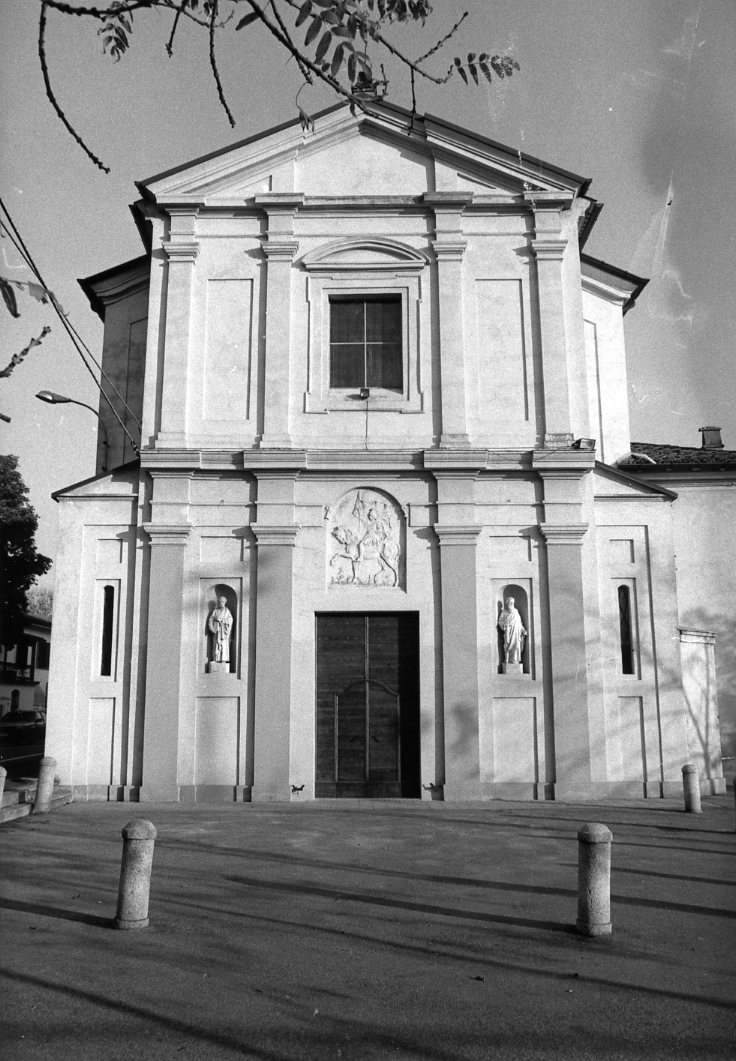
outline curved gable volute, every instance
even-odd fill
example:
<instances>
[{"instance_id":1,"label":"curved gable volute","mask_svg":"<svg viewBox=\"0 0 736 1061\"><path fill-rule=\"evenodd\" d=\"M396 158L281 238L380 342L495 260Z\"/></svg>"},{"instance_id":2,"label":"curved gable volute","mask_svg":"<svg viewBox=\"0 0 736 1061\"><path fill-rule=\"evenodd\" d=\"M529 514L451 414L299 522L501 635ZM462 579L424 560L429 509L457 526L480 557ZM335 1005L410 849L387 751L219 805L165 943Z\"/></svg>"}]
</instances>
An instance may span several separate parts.
<instances>
[{"instance_id":1,"label":"curved gable volute","mask_svg":"<svg viewBox=\"0 0 736 1061\"><path fill-rule=\"evenodd\" d=\"M305 254L300 263L308 270L354 270L387 269L415 270L424 268L428 263L427 257L419 251L395 240L372 238L355 238L333 241Z\"/></svg>"}]
</instances>

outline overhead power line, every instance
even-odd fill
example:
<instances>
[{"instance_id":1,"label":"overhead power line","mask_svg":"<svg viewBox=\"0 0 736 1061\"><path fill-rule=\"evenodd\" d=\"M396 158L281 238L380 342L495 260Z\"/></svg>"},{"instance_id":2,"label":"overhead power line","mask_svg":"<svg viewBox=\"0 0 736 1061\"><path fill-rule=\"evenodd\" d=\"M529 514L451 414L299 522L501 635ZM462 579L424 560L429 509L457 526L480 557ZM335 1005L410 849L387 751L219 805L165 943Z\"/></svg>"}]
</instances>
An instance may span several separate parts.
<instances>
[{"instance_id":1,"label":"overhead power line","mask_svg":"<svg viewBox=\"0 0 736 1061\"><path fill-rule=\"evenodd\" d=\"M13 244L49 297L50 302L94 382L129 441L135 453L140 454L139 446L121 417L91 366L90 361L95 365L101 376L120 401L121 405L138 427L142 429L141 422L135 414L69 319L43 278L4 202L0 196L0 207L7 220L5 226Z\"/></svg>"}]
</instances>

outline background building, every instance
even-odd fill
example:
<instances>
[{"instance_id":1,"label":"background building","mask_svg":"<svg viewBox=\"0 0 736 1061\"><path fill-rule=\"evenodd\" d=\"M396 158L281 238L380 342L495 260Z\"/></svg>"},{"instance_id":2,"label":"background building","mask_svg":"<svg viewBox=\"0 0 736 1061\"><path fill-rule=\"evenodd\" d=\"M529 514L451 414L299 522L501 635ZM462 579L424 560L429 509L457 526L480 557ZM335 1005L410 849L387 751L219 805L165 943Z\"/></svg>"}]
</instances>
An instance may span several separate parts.
<instances>
[{"instance_id":1,"label":"background building","mask_svg":"<svg viewBox=\"0 0 736 1061\"><path fill-rule=\"evenodd\" d=\"M645 282L584 254L582 247L598 212L586 180L429 116L417 119L385 102L369 117L336 106L320 115L310 135L295 122L143 182L135 213L147 253L83 283L105 326L103 365L115 390L109 394L141 456L103 403L113 471L60 492L48 752L57 758L62 781L89 798L285 800L332 796L395 796L451 799L657 796L680 791L680 766L697 755L705 791L723 791L714 690L684 702L683 678L710 667L710 645L695 638L682 650L671 517L676 493L615 466L630 454L623 321Z\"/></svg>"}]
</instances>

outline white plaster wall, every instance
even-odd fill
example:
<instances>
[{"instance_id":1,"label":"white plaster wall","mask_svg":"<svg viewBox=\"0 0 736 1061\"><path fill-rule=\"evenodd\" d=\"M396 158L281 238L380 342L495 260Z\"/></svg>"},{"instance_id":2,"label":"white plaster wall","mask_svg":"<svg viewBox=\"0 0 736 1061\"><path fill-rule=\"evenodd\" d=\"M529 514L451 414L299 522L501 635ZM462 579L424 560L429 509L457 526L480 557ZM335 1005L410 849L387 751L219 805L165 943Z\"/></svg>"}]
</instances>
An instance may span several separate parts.
<instances>
[{"instance_id":1,"label":"white plaster wall","mask_svg":"<svg viewBox=\"0 0 736 1061\"><path fill-rule=\"evenodd\" d=\"M715 660L724 773L729 779L733 779L736 763L736 642L733 634L736 627L736 569L730 559L733 555L733 535L736 524L736 485L727 483L701 485L696 481L688 483L681 480L671 484L679 496L673 507L680 625L688 629L712 631L716 635Z\"/></svg>"},{"instance_id":2,"label":"white plaster wall","mask_svg":"<svg viewBox=\"0 0 736 1061\"><path fill-rule=\"evenodd\" d=\"M128 475L124 481L101 479L60 501L60 529L54 602L54 634L52 639L47 714L46 754L56 758L60 780L87 795L104 798L131 785L131 767L127 746L135 715L130 710L131 641L134 623L133 601L135 537L132 518L137 475ZM113 586L115 597L111 674L101 675L102 600L104 585Z\"/></svg>"},{"instance_id":3,"label":"white plaster wall","mask_svg":"<svg viewBox=\"0 0 736 1061\"><path fill-rule=\"evenodd\" d=\"M619 483L612 484L597 476L595 513L600 607L602 667L605 690L605 750L609 778L618 773L623 781L646 780L648 785L662 786L662 794L676 795L681 789L681 767L687 759L688 749L683 699L675 575L672 542L672 519L671 502L627 487ZM621 672L617 587L620 583L633 586L636 607L635 675L626 675ZM639 712L639 730L637 739L637 712ZM638 773L644 766L645 778Z\"/></svg>"},{"instance_id":4,"label":"white plaster wall","mask_svg":"<svg viewBox=\"0 0 736 1061\"><path fill-rule=\"evenodd\" d=\"M630 452L630 432L623 318L621 307L586 291L582 292L583 315L585 323L585 369L590 437L595 437L597 441L596 450L598 459L611 465Z\"/></svg>"}]
</instances>

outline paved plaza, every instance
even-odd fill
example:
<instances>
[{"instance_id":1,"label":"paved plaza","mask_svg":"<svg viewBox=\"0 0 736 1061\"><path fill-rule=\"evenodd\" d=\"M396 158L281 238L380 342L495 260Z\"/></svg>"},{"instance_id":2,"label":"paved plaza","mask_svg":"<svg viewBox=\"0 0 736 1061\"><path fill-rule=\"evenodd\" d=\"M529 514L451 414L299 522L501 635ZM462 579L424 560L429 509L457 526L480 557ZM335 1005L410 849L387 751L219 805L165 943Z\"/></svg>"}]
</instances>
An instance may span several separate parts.
<instances>
[{"instance_id":1,"label":"paved plaza","mask_svg":"<svg viewBox=\"0 0 736 1061\"><path fill-rule=\"evenodd\" d=\"M730 1059L736 1032L736 900L733 887L734 807L732 796L704 798L702 815L686 815L676 800L616 804L508 803L467 804L329 801L299 805L75 804L1 826L3 881L0 902L4 1056L19 1061L42 1059L85 1061L247 1058L256 1061L316 1061L396 1058L436 1061L475 1059ZM591 941L576 934L577 830L586 821L602 821L612 830L612 938ZM157 826L148 928L137 932L113 931L124 823L145 816Z\"/></svg>"}]
</instances>

